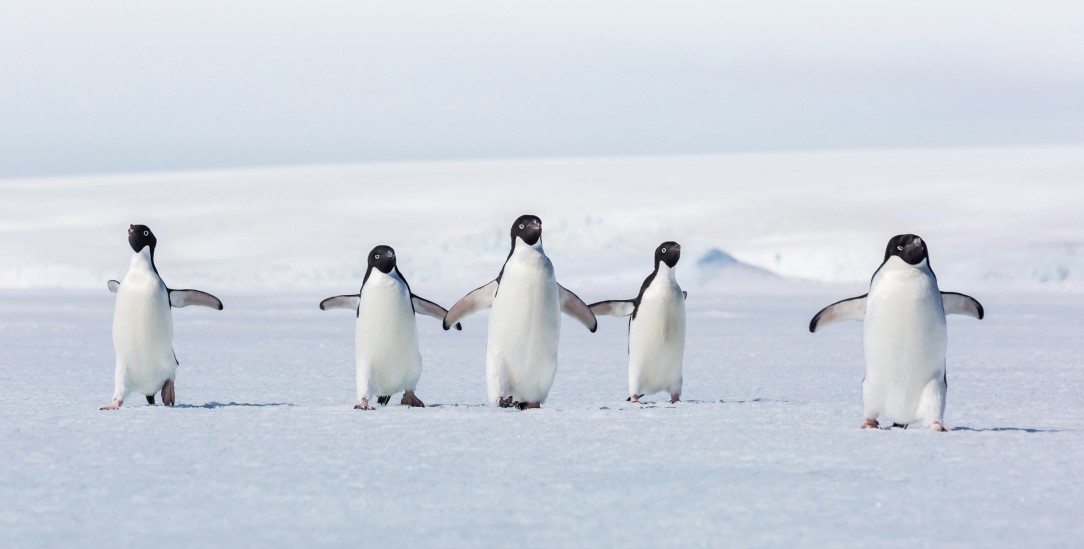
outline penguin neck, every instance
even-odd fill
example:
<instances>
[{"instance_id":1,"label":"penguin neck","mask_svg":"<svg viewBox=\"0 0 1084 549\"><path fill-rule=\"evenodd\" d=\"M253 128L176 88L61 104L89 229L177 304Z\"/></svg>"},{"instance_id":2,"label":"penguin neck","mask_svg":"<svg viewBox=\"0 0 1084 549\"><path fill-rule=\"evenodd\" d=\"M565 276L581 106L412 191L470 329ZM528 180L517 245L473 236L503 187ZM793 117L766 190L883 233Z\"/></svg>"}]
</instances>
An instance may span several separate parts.
<instances>
[{"instance_id":1,"label":"penguin neck","mask_svg":"<svg viewBox=\"0 0 1084 549\"><path fill-rule=\"evenodd\" d=\"M660 260L657 264L655 280L659 280L663 279L676 284L676 265L673 269L664 262Z\"/></svg>"},{"instance_id":2,"label":"penguin neck","mask_svg":"<svg viewBox=\"0 0 1084 549\"><path fill-rule=\"evenodd\" d=\"M510 255L532 254L545 255L541 238L534 244L528 244L517 236L513 241L513 248Z\"/></svg>"},{"instance_id":3,"label":"penguin neck","mask_svg":"<svg viewBox=\"0 0 1084 549\"><path fill-rule=\"evenodd\" d=\"M134 252L131 259L129 269L130 272L145 272L158 278L158 273L154 261L154 256L153 249L149 246L145 246L138 252Z\"/></svg>"}]
</instances>

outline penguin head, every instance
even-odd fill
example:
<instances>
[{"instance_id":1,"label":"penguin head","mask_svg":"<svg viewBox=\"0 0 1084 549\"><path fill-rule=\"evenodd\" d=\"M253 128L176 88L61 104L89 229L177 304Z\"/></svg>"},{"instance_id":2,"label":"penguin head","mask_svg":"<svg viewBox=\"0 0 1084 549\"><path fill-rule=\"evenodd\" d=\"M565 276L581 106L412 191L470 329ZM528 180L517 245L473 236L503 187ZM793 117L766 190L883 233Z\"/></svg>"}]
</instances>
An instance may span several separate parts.
<instances>
[{"instance_id":1,"label":"penguin head","mask_svg":"<svg viewBox=\"0 0 1084 549\"><path fill-rule=\"evenodd\" d=\"M368 257L368 264L369 268L374 268L386 274L390 273L396 266L396 256L394 251L391 247L384 245L380 245L373 248Z\"/></svg>"},{"instance_id":2,"label":"penguin head","mask_svg":"<svg viewBox=\"0 0 1084 549\"><path fill-rule=\"evenodd\" d=\"M885 258L886 262L891 256L897 256L905 262L911 265L919 265L924 260L928 260L928 250L925 241L917 235L908 234L894 236L889 242L886 249Z\"/></svg>"},{"instance_id":3,"label":"penguin head","mask_svg":"<svg viewBox=\"0 0 1084 549\"><path fill-rule=\"evenodd\" d=\"M128 242L135 253L142 251L145 247L149 247L152 255L156 246L156 238L152 231L145 225L136 225L134 224L129 226L128 235Z\"/></svg>"},{"instance_id":4,"label":"penguin head","mask_svg":"<svg viewBox=\"0 0 1084 549\"><path fill-rule=\"evenodd\" d=\"M660 261L665 263L670 268L674 268L679 261L681 248L678 243L671 241L667 241L658 246L655 251L655 262L657 266Z\"/></svg>"},{"instance_id":5,"label":"penguin head","mask_svg":"<svg viewBox=\"0 0 1084 549\"><path fill-rule=\"evenodd\" d=\"M517 237L524 241L527 244L533 246L540 240L542 231L540 218L533 215L521 215L513 224L510 230L513 243Z\"/></svg>"}]
</instances>

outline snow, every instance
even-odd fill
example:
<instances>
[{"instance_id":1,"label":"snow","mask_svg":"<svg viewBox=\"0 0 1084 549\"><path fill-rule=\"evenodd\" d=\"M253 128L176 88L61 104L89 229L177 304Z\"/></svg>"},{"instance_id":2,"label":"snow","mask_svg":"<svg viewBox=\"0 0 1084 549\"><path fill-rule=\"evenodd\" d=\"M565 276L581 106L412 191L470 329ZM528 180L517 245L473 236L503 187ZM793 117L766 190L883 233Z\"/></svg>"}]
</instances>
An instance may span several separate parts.
<instances>
[{"instance_id":1,"label":"snow","mask_svg":"<svg viewBox=\"0 0 1084 549\"><path fill-rule=\"evenodd\" d=\"M351 544L606 546L637 544L762 546L1079 545L1084 539L1084 476L1079 474L1084 347L1079 242L1084 148L793 154L315 167L0 181L0 436L0 547ZM505 411L484 403L485 314L467 318L463 332L444 332L433 318L418 317L425 370L417 393L430 407L354 411L353 316L343 311L318 311L319 300L357 288L363 271L362 254L378 242L395 245L415 293L447 305L495 275L505 255L509 220L528 210L544 217L546 248L563 283L587 301L634 296L658 241L677 239L686 253L677 276L690 294L684 401L671 406L660 393L641 406L626 404L626 326L621 319L603 318L595 335L566 318L555 386L542 410ZM985 320L950 317L948 435L922 429L861 431L861 326L848 323L809 335L807 321L825 304L863 292L888 237L903 231L925 236L943 289L970 293L987 308ZM111 295L104 286L127 266L126 229L130 223L149 223L159 237L158 266L167 283L215 292L226 309L175 309L178 407L147 406L135 396L117 413L98 412L112 393Z\"/></svg>"},{"instance_id":2,"label":"snow","mask_svg":"<svg viewBox=\"0 0 1084 549\"><path fill-rule=\"evenodd\" d=\"M0 481L0 545L155 546L374 543L605 546L629 544L730 545L1076 545L1084 538L1084 478L1077 472L1084 444L1081 429L1081 297L984 295L988 316L982 321L953 317L950 322L950 391L946 420L957 431L943 435L922 430L859 431L862 366L859 324L841 325L814 335L805 331L810 314L839 295L779 298L733 296L710 300L691 297L684 403L669 405L660 393L644 408L625 403L625 324L605 318L596 335L565 321L559 375L544 409L519 413L484 405L485 315L470 318L463 332L443 332L435 320L419 317L425 369L418 394L430 407L415 410L395 405L367 413L355 411L351 314L316 309L323 292L308 290L289 295L226 295L226 310L176 309L179 406L173 410L132 400L116 413L98 412L112 391L111 295L104 291L6 291L0 294L0 343L6 355L0 366L0 435L5 456Z\"/></svg>"},{"instance_id":3,"label":"snow","mask_svg":"<svg viewBox=\"0 0 1084 549\"><path fill-rule=\"evenodd\" d=\"M122 242L128 223L151 225L161 241L158 262L166 278L215 289L356 288L365 267L357 258L378 243L396 247L410 281L457 291L493 278L507 252L508 226L521 213L535 213L544 219L546 251L553 257L561 280L569 289L639 283L651 268L651 249L667 239L681 242L689 268L715 248L743 262L791 278L858 285L867 283L890 236L915 232L930 242L933 265L942 281L950 286L1042 291L1084 291L1084 246L1078 212L1084 209L1084 147L844 152L354 165L0 180L0 288L99 288L105 279L118 277L128 254ZM725 292L727 284L694 272L687 281L712 293Z\"/></svg>"}]
</instances>

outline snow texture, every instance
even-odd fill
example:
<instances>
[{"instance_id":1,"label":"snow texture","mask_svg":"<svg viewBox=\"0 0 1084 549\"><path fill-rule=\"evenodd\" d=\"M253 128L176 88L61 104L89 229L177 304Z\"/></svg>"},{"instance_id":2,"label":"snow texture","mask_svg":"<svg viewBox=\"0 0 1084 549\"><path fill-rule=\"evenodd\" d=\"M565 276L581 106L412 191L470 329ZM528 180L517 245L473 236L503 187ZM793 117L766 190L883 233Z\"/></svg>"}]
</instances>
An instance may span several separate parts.
<instances>
[{"instance_id":1,"label":"snow texture","mask_svg":"<svg viewBox=\"0 0 1084 549\"><path fill-rule=\"evenodd\" d=\"M1081 473L1084 333L1081 251L1084 147L339 166L0 181L0 452L0 547L49 546L517 545L590 547L647 544L675 546L1079 546L1084 540L1084 477ZM370 412L354 411L353 314L317 309L322 298L357 291L365 266L362 255L378 243L394 245L413 291L446 306L496 275L507 252L509 222L527 211L543 217L545 244L561 282L587 302L634 297L659 241L682 242L678 278L690 296L683 402L671 406L660 393L642 407L626 403L627 322L603 317L596 335L566 318L555 385L542 410L508 411L484 403L485 313L466 319L463 332L444 332L432 318L418 317L424 369L418 391L424 410L393 405ZM947 435L920 428L861 431L861 328L849 323L809 335L808 319L827 303L863 293L890 236L907 231L924 236L943 290L971 293L986 306L986 319L949 318ZM158 235L157 266L168 285L209 291L224 300L225 310L174 309L178 407L148 406L135 395L117 412L98 412L113 392L112 295L104 282L125 274L128 223L147 223Z\"/></svg>"}]
</instances>

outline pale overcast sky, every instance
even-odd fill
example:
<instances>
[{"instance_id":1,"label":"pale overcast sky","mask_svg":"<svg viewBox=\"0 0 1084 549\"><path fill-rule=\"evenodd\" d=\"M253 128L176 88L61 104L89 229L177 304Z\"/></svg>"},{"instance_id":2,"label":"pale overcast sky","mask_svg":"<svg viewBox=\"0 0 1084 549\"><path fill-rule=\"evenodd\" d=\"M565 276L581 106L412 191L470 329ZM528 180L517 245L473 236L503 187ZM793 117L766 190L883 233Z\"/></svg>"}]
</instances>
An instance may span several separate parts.
<instances>
[{"instance_id":1,"label":"pale overcast sky","mask_svg":"<svg viewBox=\"0 0 1084 549\"><path fill-rule=\"evenodd\" d=\"M1084 3L1073 1L844 1L666 2L600 1L281 2L216 0L183 2L0 0L0 176L308 163L601 155L677 154L764 150L1084 143Z\"/></svg>"}]
</instances>

